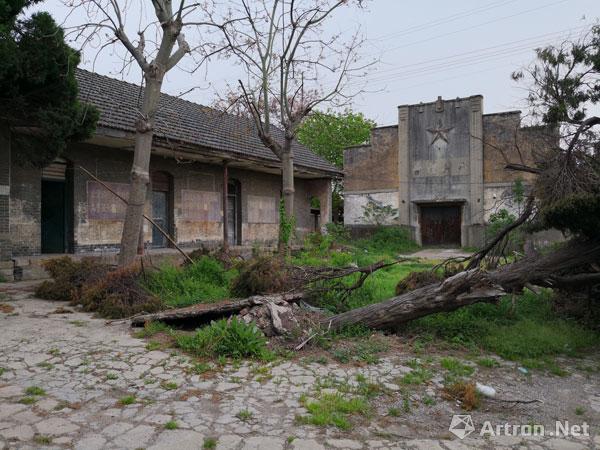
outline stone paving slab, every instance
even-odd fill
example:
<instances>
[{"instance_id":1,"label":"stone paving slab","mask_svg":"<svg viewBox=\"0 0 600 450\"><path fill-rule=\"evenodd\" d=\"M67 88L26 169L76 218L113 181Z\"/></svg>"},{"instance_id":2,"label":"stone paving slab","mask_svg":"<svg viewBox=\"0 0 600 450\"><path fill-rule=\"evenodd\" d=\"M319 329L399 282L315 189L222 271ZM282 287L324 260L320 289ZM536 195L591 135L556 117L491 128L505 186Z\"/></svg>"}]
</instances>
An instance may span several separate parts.
<instances>
[{"instance_id":1,"label":"stone paving slab","mask_svg":"<svg viewBox=\"0 0 600 450\"><path fill-rule=\"evenodd\" d=\"M423 436L403 436L412 430L403 424L362 426L351 432L298 424L295 417L307 413L298 400L302 394L312 395L316 381L325 377L352 379L359 373L392 386L392 380L410 369L393 358L384 358L377 364L360 368L348 368L334 365L304 364L286 361L271 366L269 377L260 378L251 362L230 366L208 378L193 374L190 358L168 351L147 351L145 341L132 337L126 324L108 324L85 313L51 314L60 304L11 293L15 314L0 314L0 449L33 449L44 448L92 450L97 449L202 449L206 438L216 438L218 449L246 450L313 449L401 449L460 450L468 448L501 448L568 449L600 448L600 437L586 437L578 439L499 437L492 440L470 437L462 441L454 439L418 439ZM31 386L42 388L46 395L28 396L24 392ZM237 416L240 410L250 410L251 416L243 421ZM168 421L176 421L178 429L165 429ZM127 396L135 396L132 403L121 400Z\"/></svg>"}]
</instances>

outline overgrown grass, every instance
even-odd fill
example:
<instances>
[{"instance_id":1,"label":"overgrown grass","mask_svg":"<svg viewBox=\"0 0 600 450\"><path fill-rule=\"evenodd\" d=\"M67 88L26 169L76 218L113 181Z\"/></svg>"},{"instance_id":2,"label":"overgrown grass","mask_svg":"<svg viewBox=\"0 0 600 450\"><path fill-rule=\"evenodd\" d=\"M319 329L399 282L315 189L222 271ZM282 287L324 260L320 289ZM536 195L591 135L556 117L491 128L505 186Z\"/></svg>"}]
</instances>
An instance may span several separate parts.
<instances>
[{"instance_id":1,"label":"overgrown grass","mask_svg":"<svg viewBox=\"0 0 600 450\"><path fill-rule=\"evenodd\" d=\"M230 297L229 285L232 278L235 274L234 270L226 271L219 261L204 255L192 264L182 267L177 267L170 265L162 266L159 270L148 275L145 284L148 290L163 300L166 305L172 307L183 307L198 303L209 303Z\"/></svg>"},{"instance_id":2,"label":"overgrown grass","mask_svg":"<svg viewBox=\"0 0 600 450\"><path fill-rule=\"evenodd\" d=\"M535 365L531 360L540 360L557 355L577 356L581 351L596 345L600 344L600 336L592 330L586 328L576 322L556 315L552 310L552 292L547 290L538 295L528 291L518 298L514 308L510 297L504 297L498 305L486 304L476 304L448 313L441 313L425 317L415 321L408 326L409 330L433 337L439 338L457 345L483 349L494 352L505 359L519 361L530 361L530 364ZM486 362L482 364L489 367L493 365Z\"/></svg>"}]
</instances>

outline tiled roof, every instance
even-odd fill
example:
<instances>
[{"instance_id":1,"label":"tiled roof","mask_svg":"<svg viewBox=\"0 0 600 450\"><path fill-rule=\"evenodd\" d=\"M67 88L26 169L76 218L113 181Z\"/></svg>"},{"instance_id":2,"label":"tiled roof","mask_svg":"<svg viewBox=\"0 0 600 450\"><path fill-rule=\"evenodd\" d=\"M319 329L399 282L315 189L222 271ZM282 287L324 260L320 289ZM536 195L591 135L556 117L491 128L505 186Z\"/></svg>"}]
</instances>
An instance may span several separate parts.
<instances>
[{"instance_id":1,"label":"tiled roof","mask_svg":"<svg viewBox=\"0 0 600 450\"><path fill-rule=\"evenodd\" d=\"M214 109L165 94L161 94L155 127L155 136L184 143L250 158L278 162L274 154L264 146L258 137L254 124L251 120L219 111ZM136 119L142 98L140 86L84 70L77 69L77 77L81 100L95 105L100 111L99 126L115 129L134 132ZM294 161L297 166L326 172L337 175L343 172L299 143L294 142ZM278 128L276 132L281 140L284 134Z\"/></svg>"}]
</instances>

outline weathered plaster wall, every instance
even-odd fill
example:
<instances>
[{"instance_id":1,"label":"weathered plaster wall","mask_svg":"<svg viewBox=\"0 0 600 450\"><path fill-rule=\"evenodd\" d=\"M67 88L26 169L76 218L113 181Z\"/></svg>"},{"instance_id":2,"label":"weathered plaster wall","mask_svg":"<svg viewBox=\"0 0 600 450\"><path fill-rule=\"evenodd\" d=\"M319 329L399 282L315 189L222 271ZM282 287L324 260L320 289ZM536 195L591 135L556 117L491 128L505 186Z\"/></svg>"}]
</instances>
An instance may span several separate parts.
<instances>
[{"instance_id":1,"label":"weathered plaster wall","mask_svg":"<svg viewBox=\"0 0 600 450\"><path fill-rule=\"evenodd\" d=\"M390 191L388 192L381 192L365 194L345 194L344 199L344 223L347 225L366 225L367 223L362 217L364 213L364 208L371 200L384 206L388 205L394 208L398 209L398 196L397 191ZM397 222L393 220L389 220L383 225L391 225Z\"/></svg>"},{"instance_id":2,"label":"weathered plaster wall","mask_svg":"<svg viewBox=\"0 0 600 450\"><path fill-rule=\"evenodd\" d=\"M130 151L87 144L78 144L70 147L65 157L71 162L73 183L74 250L78 252L117 248L120 242L125 208L121 202L77 167L82 166L127 198L129 174L132 155ZM185 246L214 245L222 242L222 194L223 170L221 166L197 163L179 163L173 159L152 155L151 170L167 172L172 179L172 233L178 243ZM229 167L229 179L239 181L241 188L242 245L277 242L279 216L280 176ZM41 170L19 167L13 164L10 203L10 238L15 256L40 253L41 229L40 219L41 181ZM331 216L330 181L323 179L311 180L297 179L295 208L299 237L315 229L315 218L310 213L310 197L315 196L321 200L323 214L321 220L324 224ZM147 244L152 242L152 227L144 220L144 239ZM151 194L150 190L144 212L152 217ZM0 227L3 213L0 209Z\"/></svg>"}]
</instances>

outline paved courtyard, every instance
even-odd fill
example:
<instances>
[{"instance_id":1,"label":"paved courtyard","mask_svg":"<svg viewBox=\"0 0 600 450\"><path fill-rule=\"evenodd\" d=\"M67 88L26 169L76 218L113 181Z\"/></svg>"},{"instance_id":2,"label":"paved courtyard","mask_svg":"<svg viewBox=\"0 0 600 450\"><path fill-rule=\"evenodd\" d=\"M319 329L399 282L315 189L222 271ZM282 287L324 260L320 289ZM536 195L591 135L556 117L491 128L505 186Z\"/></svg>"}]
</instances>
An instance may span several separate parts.
<instances>
[{"instance_id":1,"label":"paved courtyard","mask_svg":"<svg viewBox=\"0 0 600 450\"><path fill-rule=\"evenodd\" d=\"M349 431L298 424L295 417L307 413L298 400L302 394L313 395L315 384L324 379L353 380L359 372L394 391L392 380L410 369L394 356L383 358L379 363L361 368L279 361L264 369L262 364L246 362L209 375L197 375L191 370L192 362L185 356L167 351L148 351L144 340L133 338L127 323L108 324L85 313L61 313L59 308L68 305L31 298L31 292L14 284L3 284L0 302L12 307L0 311L0 449L58 448L93 449L174 449L179 450L209 448L215 439L217 449L382 449L399 448L460 450L467 448L496 448L567 449L600 448L600 437L593 436L567 440L550 437L527 438L508 436L485 439L472 436L461 441L449 434L433 437L427 431L427 423L422 424L423 435L415 435L415 430L400 417L391 422L369 421ZM600 395L588 384L586 388L593 407L600 409ZM430 417L429 421L449 423L450 416L443 415L439 418ZM167 429L174 421L177 429Z\"/></svg>"}]
</instances>

